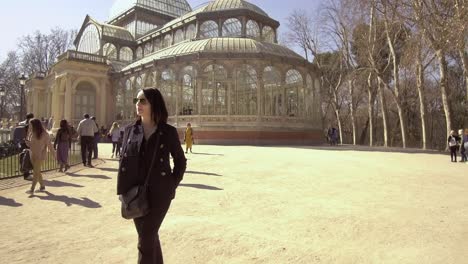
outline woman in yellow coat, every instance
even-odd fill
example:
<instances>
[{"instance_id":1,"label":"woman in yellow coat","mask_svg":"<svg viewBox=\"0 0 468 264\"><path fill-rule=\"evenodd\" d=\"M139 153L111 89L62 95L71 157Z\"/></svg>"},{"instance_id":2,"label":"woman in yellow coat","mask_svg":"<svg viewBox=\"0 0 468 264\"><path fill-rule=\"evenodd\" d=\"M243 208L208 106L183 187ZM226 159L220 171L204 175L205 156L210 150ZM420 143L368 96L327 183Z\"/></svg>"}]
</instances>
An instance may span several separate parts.
<instances>
[{"instance_id":1,"label":"woman in yellow coat","mask_svg":"<svg viewBox=\"0 0 468 264\"><path fill-rule=\"evenodd\" d=\"M184 141L186 145L186 152L184 153L187 153L189 149L192 154L192 146L194 143L193 134L193 130L190 123L188 123L187 126L184 137Z\"/></svg>"}]
</instances>

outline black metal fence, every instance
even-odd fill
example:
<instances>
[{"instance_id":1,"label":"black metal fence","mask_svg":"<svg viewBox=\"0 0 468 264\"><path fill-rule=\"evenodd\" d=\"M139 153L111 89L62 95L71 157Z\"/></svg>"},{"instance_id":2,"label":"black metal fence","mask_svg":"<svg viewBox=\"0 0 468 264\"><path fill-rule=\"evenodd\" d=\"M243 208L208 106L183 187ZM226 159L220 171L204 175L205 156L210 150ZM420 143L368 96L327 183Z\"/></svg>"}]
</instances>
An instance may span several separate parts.
<instances>
[{"instance_id":1,"label":"black metal fence","mask_svg":"<svg viewBox=\"0 0 468 264\"><path fill-rule=\"evenodd\" d=\"M22 151L11 141L6 142L2 142L0 145L0 180L3 179L21 176L24 174L20 170L20 164L19 153ZM81 163L81 152L77 146L77 142L73 140L71 147L69 151L69 165L75 165ZM42 166L42 171L44 172L58 169L60 165L58 163L55 156L49 153L48 153L47 157Z\"/></svg>"}]
</instances>

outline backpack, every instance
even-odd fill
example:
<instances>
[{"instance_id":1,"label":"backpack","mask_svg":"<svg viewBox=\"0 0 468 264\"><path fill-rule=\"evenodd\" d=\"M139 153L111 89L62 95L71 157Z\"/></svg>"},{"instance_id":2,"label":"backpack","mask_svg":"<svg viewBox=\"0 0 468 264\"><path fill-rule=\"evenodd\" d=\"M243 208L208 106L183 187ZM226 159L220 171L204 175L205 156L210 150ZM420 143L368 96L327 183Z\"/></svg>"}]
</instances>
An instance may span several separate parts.
<instances>
[{"instance_id":1,"label":"backpack","mask_svg":"<svg viewBox=\"0 0 468 264\"><path fill-rule=\"evenodd\" d=\"M457 145L457 141L455 137L454 136L450 136L449 146L452 147Z\"/></svg>"}]
</instances>

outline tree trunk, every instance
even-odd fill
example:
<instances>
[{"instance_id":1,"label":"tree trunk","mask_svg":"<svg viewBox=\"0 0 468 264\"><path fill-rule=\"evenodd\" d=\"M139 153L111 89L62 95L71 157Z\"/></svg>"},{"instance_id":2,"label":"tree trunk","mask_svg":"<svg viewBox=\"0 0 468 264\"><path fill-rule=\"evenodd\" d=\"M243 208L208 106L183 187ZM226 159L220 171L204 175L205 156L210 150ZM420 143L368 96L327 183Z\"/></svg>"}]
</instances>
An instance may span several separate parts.
<instances>
[{"instance_id":1,"label":"tree trunk","mask_svg":"<svg viewBox=\"0 0 468 264\"><path fill-rule=\"evenodd\" d=\"M348 84L350 93L351 103L350 109L351 119L352 131L352 135L353 145L356 145L356 132L357 134L356 128L355 109L355 107L353 99L354 89L354 85L352 80L348 80Z\"/></svg>"},{"instance_id":2,"label":"tree trunk","mask_svg":"<svg viewBox=\"0 0 468 264\"><path fill-rule=\"evenodd\" d=\"M427 145L426 124L426 118L425 116L426 114L424 88L424 71L421 58L420 55L420 49L418 50L419 54L417 57L417 64L416 68L417 74L417 86L420 108L421 129L422 133L422 149L425 150L427 149Z\"/></svg>"},{"instance_id":3,"label":"tree trunk","mask_svg":"<svg viewBox=\"0 0 468 264\"><path fill-rule=\"evenodd\" d=\"M399 73L399 66L398 64L395 50L394 45L390 36L390 30L388 25L388 21L385 19L384 21L385 25L387 41L390 51L392 59L393 67L394 90L394 97L396 104L400 121L401 134L402 142L402 147L406 149L406 128L404 118L403 111L400 100L400 95L399 88L400 90ZM384 85L388 86L387 84Z\"/></svg>"},{"instance_id":4,"label":"tree trunk","mask_svg":"<svg viewBox=\"0 0 468 264\"><path fill-rule=\"evenodd\" d=\"M374 92L372 90L372 73L370 73L368 79L368 90L368 107L369 127L369 146L373 146L373 118L374 112L373 114L374 104L374 95L373 97Z\"/></svg>"},{"instance_id":5,"label":"tree trunk","mask_svg":"<svg viewBox=\"0 0 468 264\"><path fill-rule=\"evenodd\" d=\"M464 75L466 90L466 99L468 103L468 57L466 53L463 49L464 48L460 48L459 50L460 58L461 58L464 72L463 75Z\"/></svg>"},{"instance_id":6,"label":"tree trunk","mask_svg":"<svg viewBox=\"0 0 468 264\"><path fill-rule=\"evenodd\" d=\"M384 133L384 147L388 147L388 128L387 123L388 125L386 102L382 87L382 81L379 77L378 79L378 93L380 101L381 107L382 117Z\"/></svg>"},{"instance_id":7,"label":"tree trunk","mask_svg":"<svg viewBox=\"0 0 468 264\"><path fill-rule=\"evenodd\" d=\"M447 78L446 80L447 73L447 64L445 56L445 52L441 49L437 49L439 50L436 50L436 55L439 62L440 80L440 87L442 99L442 101L444 109L446 121L446 135L447 137L450 133L451 127L452 127L451 122L451 113L449 103L447 87ZM446 150L448 150L448 143L445 139L446 145Z\"/></svg>"}]
</instances>

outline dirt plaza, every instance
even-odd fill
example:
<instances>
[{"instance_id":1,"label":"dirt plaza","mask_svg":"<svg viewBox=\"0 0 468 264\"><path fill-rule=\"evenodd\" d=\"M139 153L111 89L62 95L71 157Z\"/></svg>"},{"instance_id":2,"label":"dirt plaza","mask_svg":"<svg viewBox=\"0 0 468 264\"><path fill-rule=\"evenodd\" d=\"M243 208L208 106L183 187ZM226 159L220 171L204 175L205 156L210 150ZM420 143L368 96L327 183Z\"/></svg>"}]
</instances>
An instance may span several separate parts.
<instances>
[{"instance_id":1,"label":"dirt plaza","mask_svg":"<svg viewBox=\"0 0 468 264\"><path fill-rule=\"evenodd\" d=\"M448 153L389 152L376 149L345 147L271 147L194 145L194 154L187 154L188 162L187 172L161 228L160 233L165 261L169 264L283 263L466 263L468 256L468 164L451 163ZM47 192L30 196L25 193L30 183L20 179L0 181L0 263L135 263L137 258L137 235L132 221L124 220L120 215L120 203L116 194L116 175L118 161L110 158L110 145L100 145L100 157L95 168L73 167L68 174L46 173Z\"/></svg>"}]
</instances>

